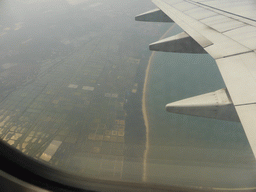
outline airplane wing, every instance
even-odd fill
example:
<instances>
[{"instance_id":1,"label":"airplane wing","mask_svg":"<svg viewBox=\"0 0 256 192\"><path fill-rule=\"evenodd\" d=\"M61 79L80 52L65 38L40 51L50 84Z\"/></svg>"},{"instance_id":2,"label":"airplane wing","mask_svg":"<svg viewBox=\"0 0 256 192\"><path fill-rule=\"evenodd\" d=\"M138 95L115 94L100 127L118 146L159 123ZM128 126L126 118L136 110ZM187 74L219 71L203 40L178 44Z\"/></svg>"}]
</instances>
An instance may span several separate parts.
<instances>
[{"instance_id":1,"label":"airplane wing","mask_svg":"<svg viewBox=\"0 0 256 192\"><path fill-rule=\"evenodd\" d=\"M199 110L213 112L213 108L220 108L225 109L219 117L219 119L226 119L221 115L227 116L233 110L226 110L227 106L232 105L239 117L255 157L256 157L256 52L256 5L255 1L247 0L223 0L219 1L215 0L153 0L153 3L160 9L137 16L135 20L145 20L145 17L152 21L158 21L162 18L167 22L166 16L179 25L185 32L170 38L151 44L152 50L180 52L174 47L179 42L185 46L184 42L189 41L193 42L201 47L214 58L217 64L227 88L227 91L219 91L185 100L172 103L167 105L167 110L172 111L185 114L188 113L190 106L194 111ZM205 103L200 105L197 102L200 98L205 99ZM191 52L192 47L184 48L183 52ZM208 104L207 99L212 101L215 99L217 104ZM204 53L199 49L198 53ZM219 98L224 96L224 100Z\"/></svg>"}]
</instances>

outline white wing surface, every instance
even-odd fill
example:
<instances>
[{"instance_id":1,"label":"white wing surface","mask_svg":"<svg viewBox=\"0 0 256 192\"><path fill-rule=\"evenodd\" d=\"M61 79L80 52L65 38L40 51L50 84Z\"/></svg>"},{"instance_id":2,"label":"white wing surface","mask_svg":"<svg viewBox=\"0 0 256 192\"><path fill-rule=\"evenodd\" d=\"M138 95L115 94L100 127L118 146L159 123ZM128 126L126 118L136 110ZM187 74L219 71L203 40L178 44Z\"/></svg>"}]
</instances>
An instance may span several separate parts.
<instances>
[{"instance_id":1,"label":"white wing surface","mask_svg":"<svg viewBox=\"0 0 256 192\"><path fill-rule=\"evenodd\" d=\"M256 5L255 1L243 0L223 0L219 1L215 0L153 0L153 3L176 23L214 58L217 64L225 83L240 120L243 126L248 139L255 157L256 157L256 52Z\"/></svg>"}]
</instances>

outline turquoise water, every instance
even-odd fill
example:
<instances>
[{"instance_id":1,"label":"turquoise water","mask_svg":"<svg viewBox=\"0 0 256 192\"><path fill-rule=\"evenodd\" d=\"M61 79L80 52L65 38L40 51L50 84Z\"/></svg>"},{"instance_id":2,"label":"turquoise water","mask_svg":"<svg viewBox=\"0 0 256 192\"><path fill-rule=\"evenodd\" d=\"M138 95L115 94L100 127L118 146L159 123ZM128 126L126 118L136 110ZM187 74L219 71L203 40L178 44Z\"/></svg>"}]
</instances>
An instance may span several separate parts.
<instances>
[{"instance_id":1,"label":"turquoise water","mask_svg":"<svg viewBox=\"0 0 256 192\"><path fill-rule=\"evenodd\" d=\"M243 129L240 123L217 120L169 113L165 111L165 105L171 102L224 88L225 86L214 60L207 54L201 55L170 53L159 53L155 53L151 66L149 78L147 102L149 122L149 141L150 145L148 159L147 169L148 181L166 184L194 186L215 187L219 188L224 187L239 188L255 187L255 169L254 158ZM181 30L177 26L170 32L169 36L176 33Z\"/></svg>"}]
</instances>

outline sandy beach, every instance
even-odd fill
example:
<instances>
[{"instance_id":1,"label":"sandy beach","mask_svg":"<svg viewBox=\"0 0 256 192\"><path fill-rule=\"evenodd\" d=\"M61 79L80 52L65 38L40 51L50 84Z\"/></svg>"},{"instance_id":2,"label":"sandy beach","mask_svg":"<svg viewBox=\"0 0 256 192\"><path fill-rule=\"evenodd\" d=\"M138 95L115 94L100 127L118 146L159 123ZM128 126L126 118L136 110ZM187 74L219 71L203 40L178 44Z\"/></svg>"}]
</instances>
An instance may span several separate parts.
<instances>
[{"instance_id":1,"label":"sandy beach","mask_svg":"<svg viewBox=\"0 0 256 192\"><path fill-rule=\"evenodd\" d=\"M149 78L149 73L151 66L151 64L156 52L154 51L153 51L149 59L148 64L145 75L145 79L143 88L142 105L142 111L145 124L146 130L146 148L144 152L143 159L143 177L142 179L145 183L147 180L147 160L149 148L149 125L147 109L147 101ZM166 36L176 25L177 24L173 24L165 33L159 40L160 40L166 37Z\"/></svg>"}]
</instances>

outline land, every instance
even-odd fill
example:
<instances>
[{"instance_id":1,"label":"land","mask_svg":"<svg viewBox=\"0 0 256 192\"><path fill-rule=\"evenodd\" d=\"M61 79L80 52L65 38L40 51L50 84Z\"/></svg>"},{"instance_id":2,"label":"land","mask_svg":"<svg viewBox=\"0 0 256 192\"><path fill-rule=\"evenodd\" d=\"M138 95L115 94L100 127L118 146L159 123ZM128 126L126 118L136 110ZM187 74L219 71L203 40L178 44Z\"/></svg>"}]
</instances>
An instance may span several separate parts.
<instances>
[{"instance_id":1,"label":"land","mask_svg":"<svg viewBox=\"0 0 256 192\"><path fill-rule=\"evenodd\" d=\"M112 12L98 4L93 4L94 9L90 11L87 4L77 5L77 13L60 8L56 14L44 10L40 13L51 19L42 21L31 18L22 22L15 22L11 26L1 26L1 45L6 44L7 46L1 47L0 78L0 138L25 154L50 165L80 175L98 178L121 180L138 180L142 179L143 154L145 149L145 127L142 114L141 105L144 76L150 52L145 49L148 43L146 39L138 41L142 36L147 35L149 39L162 33L149 25L146 29L141 25L137 25L127 18L133 18L132 12L126 6L135 8L137 4L127 3L122 6L123 12L119 11L120 7L112 7ZM133 161L138 162L133 165L135 172L130 174L131 166L128 164ZM69 15L79 15L79 19L71 21ZM89 19L87 17L91 14L96 14ZM133 14L137 11L133 9ZM126 24L122 23L127 20Z\"/></svg>"}]
</instances>

